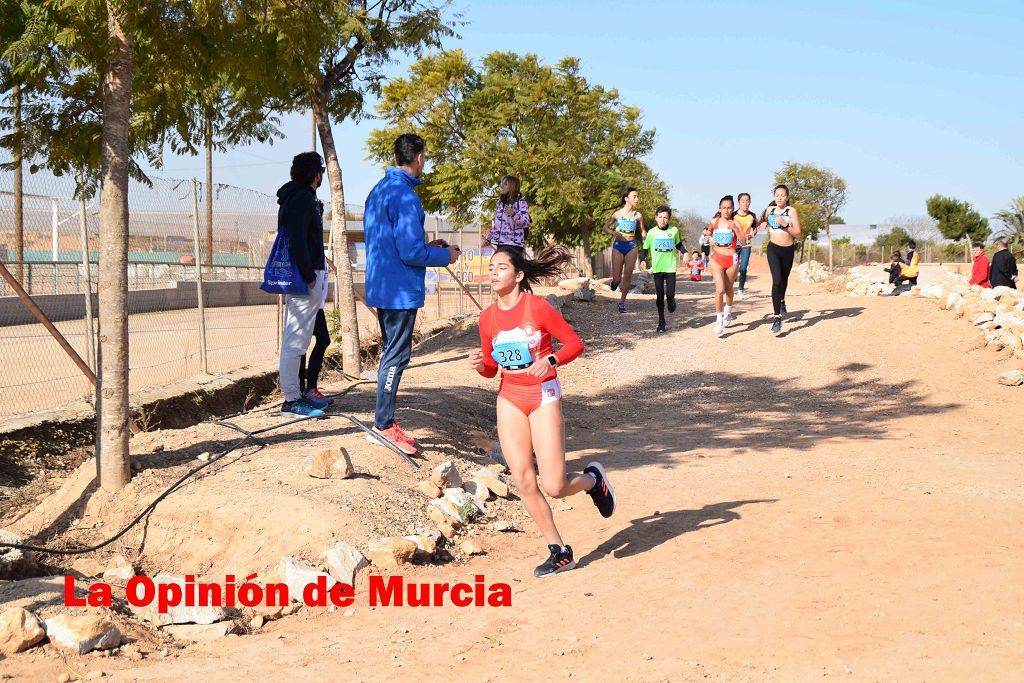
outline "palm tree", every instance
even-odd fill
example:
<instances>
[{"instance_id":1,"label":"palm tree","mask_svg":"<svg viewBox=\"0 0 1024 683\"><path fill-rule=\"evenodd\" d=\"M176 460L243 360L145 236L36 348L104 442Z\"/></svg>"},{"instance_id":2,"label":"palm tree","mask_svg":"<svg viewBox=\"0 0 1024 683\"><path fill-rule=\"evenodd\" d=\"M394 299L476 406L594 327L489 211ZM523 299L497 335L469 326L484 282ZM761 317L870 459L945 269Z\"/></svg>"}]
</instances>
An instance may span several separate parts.
<instances>
[{"instance_id":1,"label":"palm tree","mask_svg":"<svg viewBox=\"0 0 1024 683\"><path fill-rule=\"evenodd\" d=\"M1010 208L996 212L993 216L994 219L1000 221L1005 228L997 234L997 237L1006 238L1009 242L1024 245L1024 196L1018 196L1011 201Z\"/></svg>"}]
</instances>

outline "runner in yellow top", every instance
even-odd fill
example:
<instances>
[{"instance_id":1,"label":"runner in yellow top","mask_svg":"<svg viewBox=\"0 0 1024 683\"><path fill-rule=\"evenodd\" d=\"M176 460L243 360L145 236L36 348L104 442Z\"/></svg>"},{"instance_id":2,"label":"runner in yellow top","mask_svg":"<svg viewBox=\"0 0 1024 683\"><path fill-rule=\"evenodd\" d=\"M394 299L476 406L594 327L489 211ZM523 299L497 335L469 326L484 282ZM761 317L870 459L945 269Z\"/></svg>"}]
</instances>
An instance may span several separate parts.
<instances>
[{"instance_id":1,"label":"runner in yellow top","mask_svg":"<svg viewBox=\"0 0 1024 683\"><path fill-rule=\"evenodd\" d=\"M745 192L738 195L738 211L734 214L733 219L740 228L742 234L739 252L739 269L737 298L741 300L745 299L745 286L751 250L751 241L758 231L757 226L756 215L750 212L751 196Z\"/></svg>"}]
</instances>

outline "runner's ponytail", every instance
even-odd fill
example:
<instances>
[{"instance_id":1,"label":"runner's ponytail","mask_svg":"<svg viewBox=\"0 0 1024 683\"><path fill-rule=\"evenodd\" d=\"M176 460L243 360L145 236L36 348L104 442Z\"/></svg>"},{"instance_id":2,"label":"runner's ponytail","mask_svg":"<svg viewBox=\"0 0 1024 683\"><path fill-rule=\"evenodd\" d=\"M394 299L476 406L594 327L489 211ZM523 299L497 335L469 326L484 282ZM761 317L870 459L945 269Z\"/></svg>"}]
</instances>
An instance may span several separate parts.
<instances>
[{"instance_id":1,"label":"runner's ponytail","mask_svg":"<svg viewBox=\"0 0 1024 683\"><path fill-rule=\"evenodd\" d=\"M566 248L560 245L554 245L547 247L539 253L535 259L527 259L522 251L502 245L496 248L495 253L502 253L509 257L515 271L524 273L524 278L520 284L522 291L532 292L531 284L537 284L542 278L555 276L561 274L563 266L572 261L572 255Z\"/></svg>"}]
</instances>

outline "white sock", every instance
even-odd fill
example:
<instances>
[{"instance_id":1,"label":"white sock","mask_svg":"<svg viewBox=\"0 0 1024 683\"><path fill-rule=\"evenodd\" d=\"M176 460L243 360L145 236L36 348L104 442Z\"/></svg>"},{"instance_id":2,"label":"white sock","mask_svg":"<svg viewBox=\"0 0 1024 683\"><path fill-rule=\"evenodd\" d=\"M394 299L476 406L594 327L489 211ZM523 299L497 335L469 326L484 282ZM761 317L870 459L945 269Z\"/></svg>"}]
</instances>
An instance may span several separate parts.
<instances>
[{"instance_id":1,"label":"white sock","mask_svg":"<svg viewBox=\"0 0 1024 683\"><path fill-rule=\"evenodd\" d=\"M731 306L729 305L725 305L724 308L724 315L728 317L731 313Z\"/></svg>"},{"instance_id":2,"label":"white sock","mask_svg":"<svg viewBox=\"0 0 1024 683\"><path fill-rule=\"evenodd\" d=\"M721 322L723 321L723 317L724 313L719 312L717 313L716 314L716 322Z\"/></svg>"}]
</instances>

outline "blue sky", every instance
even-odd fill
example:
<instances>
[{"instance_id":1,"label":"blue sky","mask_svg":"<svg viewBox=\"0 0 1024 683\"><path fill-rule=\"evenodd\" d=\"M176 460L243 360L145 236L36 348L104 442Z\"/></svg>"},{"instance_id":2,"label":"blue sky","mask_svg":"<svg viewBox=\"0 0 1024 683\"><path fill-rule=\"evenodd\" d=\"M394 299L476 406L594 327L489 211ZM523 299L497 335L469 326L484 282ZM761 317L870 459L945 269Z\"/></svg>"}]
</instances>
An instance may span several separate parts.
<instances>
[{"instance_id":1,"label":"blue sky","mask_svg":"<svg viewBox=\"0 0 1024 683\"><path fill-rule=\"evenodd\" d=\"M670 185L673 206L712 214L721 195L749 191L757 208L769 201L773 171L788 159L831 167L848 181L848 205L840 212L849 223L877 223L896 215L923 214L925 198L937 192L968 200L986 217L1009 204L1010 198L1024 192L1024 2L875 1L763 2L566 2L455 0L467 23L448 47L460 47L475 59L495 49L535 53L550 64L567 55L578 56L590 80L618 89L624 101L642 109L646 125L657 129L657 146L648 161ZM271 145L240 148L216 157L216 181L272 192L286 179L290 156L310 146L310 117L295 116L284 119L286 138ZM361 203L381 171L365 160L364 143L374 121L336 125L348 203ZM165 176L201 175L202 158L167 157ZM405 63L396 65L394 73L404 73Z\"/></svg>"}]
</instances>

